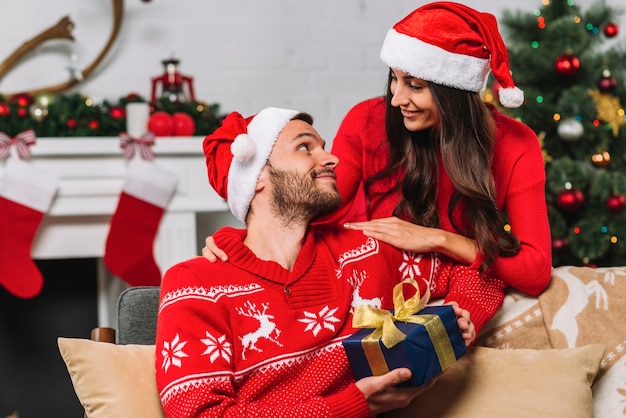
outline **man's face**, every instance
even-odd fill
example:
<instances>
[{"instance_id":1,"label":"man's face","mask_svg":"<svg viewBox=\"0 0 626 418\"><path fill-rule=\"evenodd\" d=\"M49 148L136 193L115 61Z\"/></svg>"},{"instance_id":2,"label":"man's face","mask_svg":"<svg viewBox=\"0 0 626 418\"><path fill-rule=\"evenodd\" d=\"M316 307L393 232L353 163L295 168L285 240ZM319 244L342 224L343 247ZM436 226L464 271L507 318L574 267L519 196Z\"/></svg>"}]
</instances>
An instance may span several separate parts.
<instances>
[{"instance_id":1,"label":"man's face","mask_svg":"<svg viewBox=\"0 0 626 418\"><path fill-rule=\"evenodd\" d=\"M289 122L277 139L268 162L267 169L273 189L273 211L287 222L304 219L309 220L336 210L342 201L337 189L334 169L338 163L338 158L324 150L324 142L314 128L304 121L295 120Z\"/></svg>"}]
</instances>

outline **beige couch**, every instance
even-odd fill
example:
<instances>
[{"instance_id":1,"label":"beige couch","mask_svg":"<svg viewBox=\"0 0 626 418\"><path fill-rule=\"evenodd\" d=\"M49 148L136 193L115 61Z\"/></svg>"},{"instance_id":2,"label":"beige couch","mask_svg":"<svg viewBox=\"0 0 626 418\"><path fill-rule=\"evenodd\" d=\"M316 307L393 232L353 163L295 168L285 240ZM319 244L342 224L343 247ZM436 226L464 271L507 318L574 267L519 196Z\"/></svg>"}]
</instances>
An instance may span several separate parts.
<instances>
[{"instance_id":1,"label":"beige couch","mask_svg":"<svg viewBox=\"0 0 626 418\"><path fill-rule=\"evenodd\" d=\"M550 287L536 299L514 291L508 294L501 310L486 326L469 353L444 372L434 386L419 397L406 409L387 414L392 417L496 417L500 418L523 417L606 418L626 416L626 268L582 268L565 266L554 268ZM162 416L154 375L155 346L118 345L81 339L59 338L59 347L78 396L89 417L157 417Z\"/></svg>"}]
</instances>

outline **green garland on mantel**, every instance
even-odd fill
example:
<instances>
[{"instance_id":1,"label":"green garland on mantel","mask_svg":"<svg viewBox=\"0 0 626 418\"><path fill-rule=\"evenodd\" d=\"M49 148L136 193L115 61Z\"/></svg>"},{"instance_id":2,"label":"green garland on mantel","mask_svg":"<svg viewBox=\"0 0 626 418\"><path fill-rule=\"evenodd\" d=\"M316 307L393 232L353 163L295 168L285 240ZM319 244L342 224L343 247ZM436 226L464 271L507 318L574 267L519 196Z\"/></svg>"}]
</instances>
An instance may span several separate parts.
<instances>
[{"instance_id":1,"label":"green garland on mantel","mask_svg":"<svg viewBox=\"0 0 626 418\"><path fill-rule=\"evenodd\" d=\"M0 95L0 131L12 137L28 129L33 129L38 138L53 137L96 137L117 136L126 130L126 117L125 104L132 102L149 102L141 96L132 93L113 101L105 100L97 104L89 97L80 93L75 93L64 95L56 95L41 93L34 97L24 94L13 96L8 101ZM195 135L204 136L214 131L220 125L219 104L210 104L200 101L190 101L182 103L173 103L165 99L158 99L156 103L151 103L151 112L162 111L172 114L179 112L190 114L195 123Z\"/></svg>"}]
</instances>

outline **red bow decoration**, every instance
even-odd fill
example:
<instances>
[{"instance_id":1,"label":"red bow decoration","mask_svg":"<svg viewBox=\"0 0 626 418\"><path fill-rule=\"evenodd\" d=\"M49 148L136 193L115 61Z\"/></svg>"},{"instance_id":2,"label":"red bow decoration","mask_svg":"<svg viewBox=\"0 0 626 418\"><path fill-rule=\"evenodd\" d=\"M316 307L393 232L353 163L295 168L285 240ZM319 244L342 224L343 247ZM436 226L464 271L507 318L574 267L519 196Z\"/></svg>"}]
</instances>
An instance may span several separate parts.
<instances>
[{"instance_id":1,"label":"red bow decoration","mask_svg":"<svg viewBox=\"0 0 626 418\"><path fill-rule=\"evenodd\" d=\"M139 138L135 138L129 135L125 132L120 134L120 145L123 150L124 148L124 157L127 159L133 159L138 147L141 158L145 160L152 160L156 157L152 147L155 143L155 136L153 132L148 132L144 134Z\"/></svg>"},{"instance_id":2,"label":"red bow decoration","mask_svg":"<svg viewBox=\"0 0 626 418\"><path fill-rule=\"evenodd\" d=\"M11 145L15 144L19 158L23 160L31 157L31 153L28 147L36 143L36 136L34 130L30 129L20 133L14 138L9 137L6 133L0 131L0 159L5 160L9 157L10 153Z\"/></svg>"}]
</instances>

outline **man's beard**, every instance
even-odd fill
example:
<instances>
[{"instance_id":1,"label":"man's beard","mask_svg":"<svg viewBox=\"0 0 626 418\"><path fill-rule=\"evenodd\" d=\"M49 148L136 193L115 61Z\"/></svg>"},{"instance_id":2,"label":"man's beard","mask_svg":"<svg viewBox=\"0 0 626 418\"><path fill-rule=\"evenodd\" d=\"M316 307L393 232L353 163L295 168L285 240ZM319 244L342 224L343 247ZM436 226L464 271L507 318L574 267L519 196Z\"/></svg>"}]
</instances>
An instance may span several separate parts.
<instances>
[{"instance_id":1,"label":"man's beard","mask_svg":"<svg viewBox=\"0 0 626 418\"><path fill-rule=\"evenodd\" d=\"M308 174L302 174L298 172L277 169L268 164L268 169L274 190L272 199L273 205L272 209L277 217L284 221L286 225L300 221L309 221L317 217L330 213L339 208L342 198L334 184L332 190L322 189L316 182L316 176L333 170L312 171Z\"/></svg>"}]
</instances>

